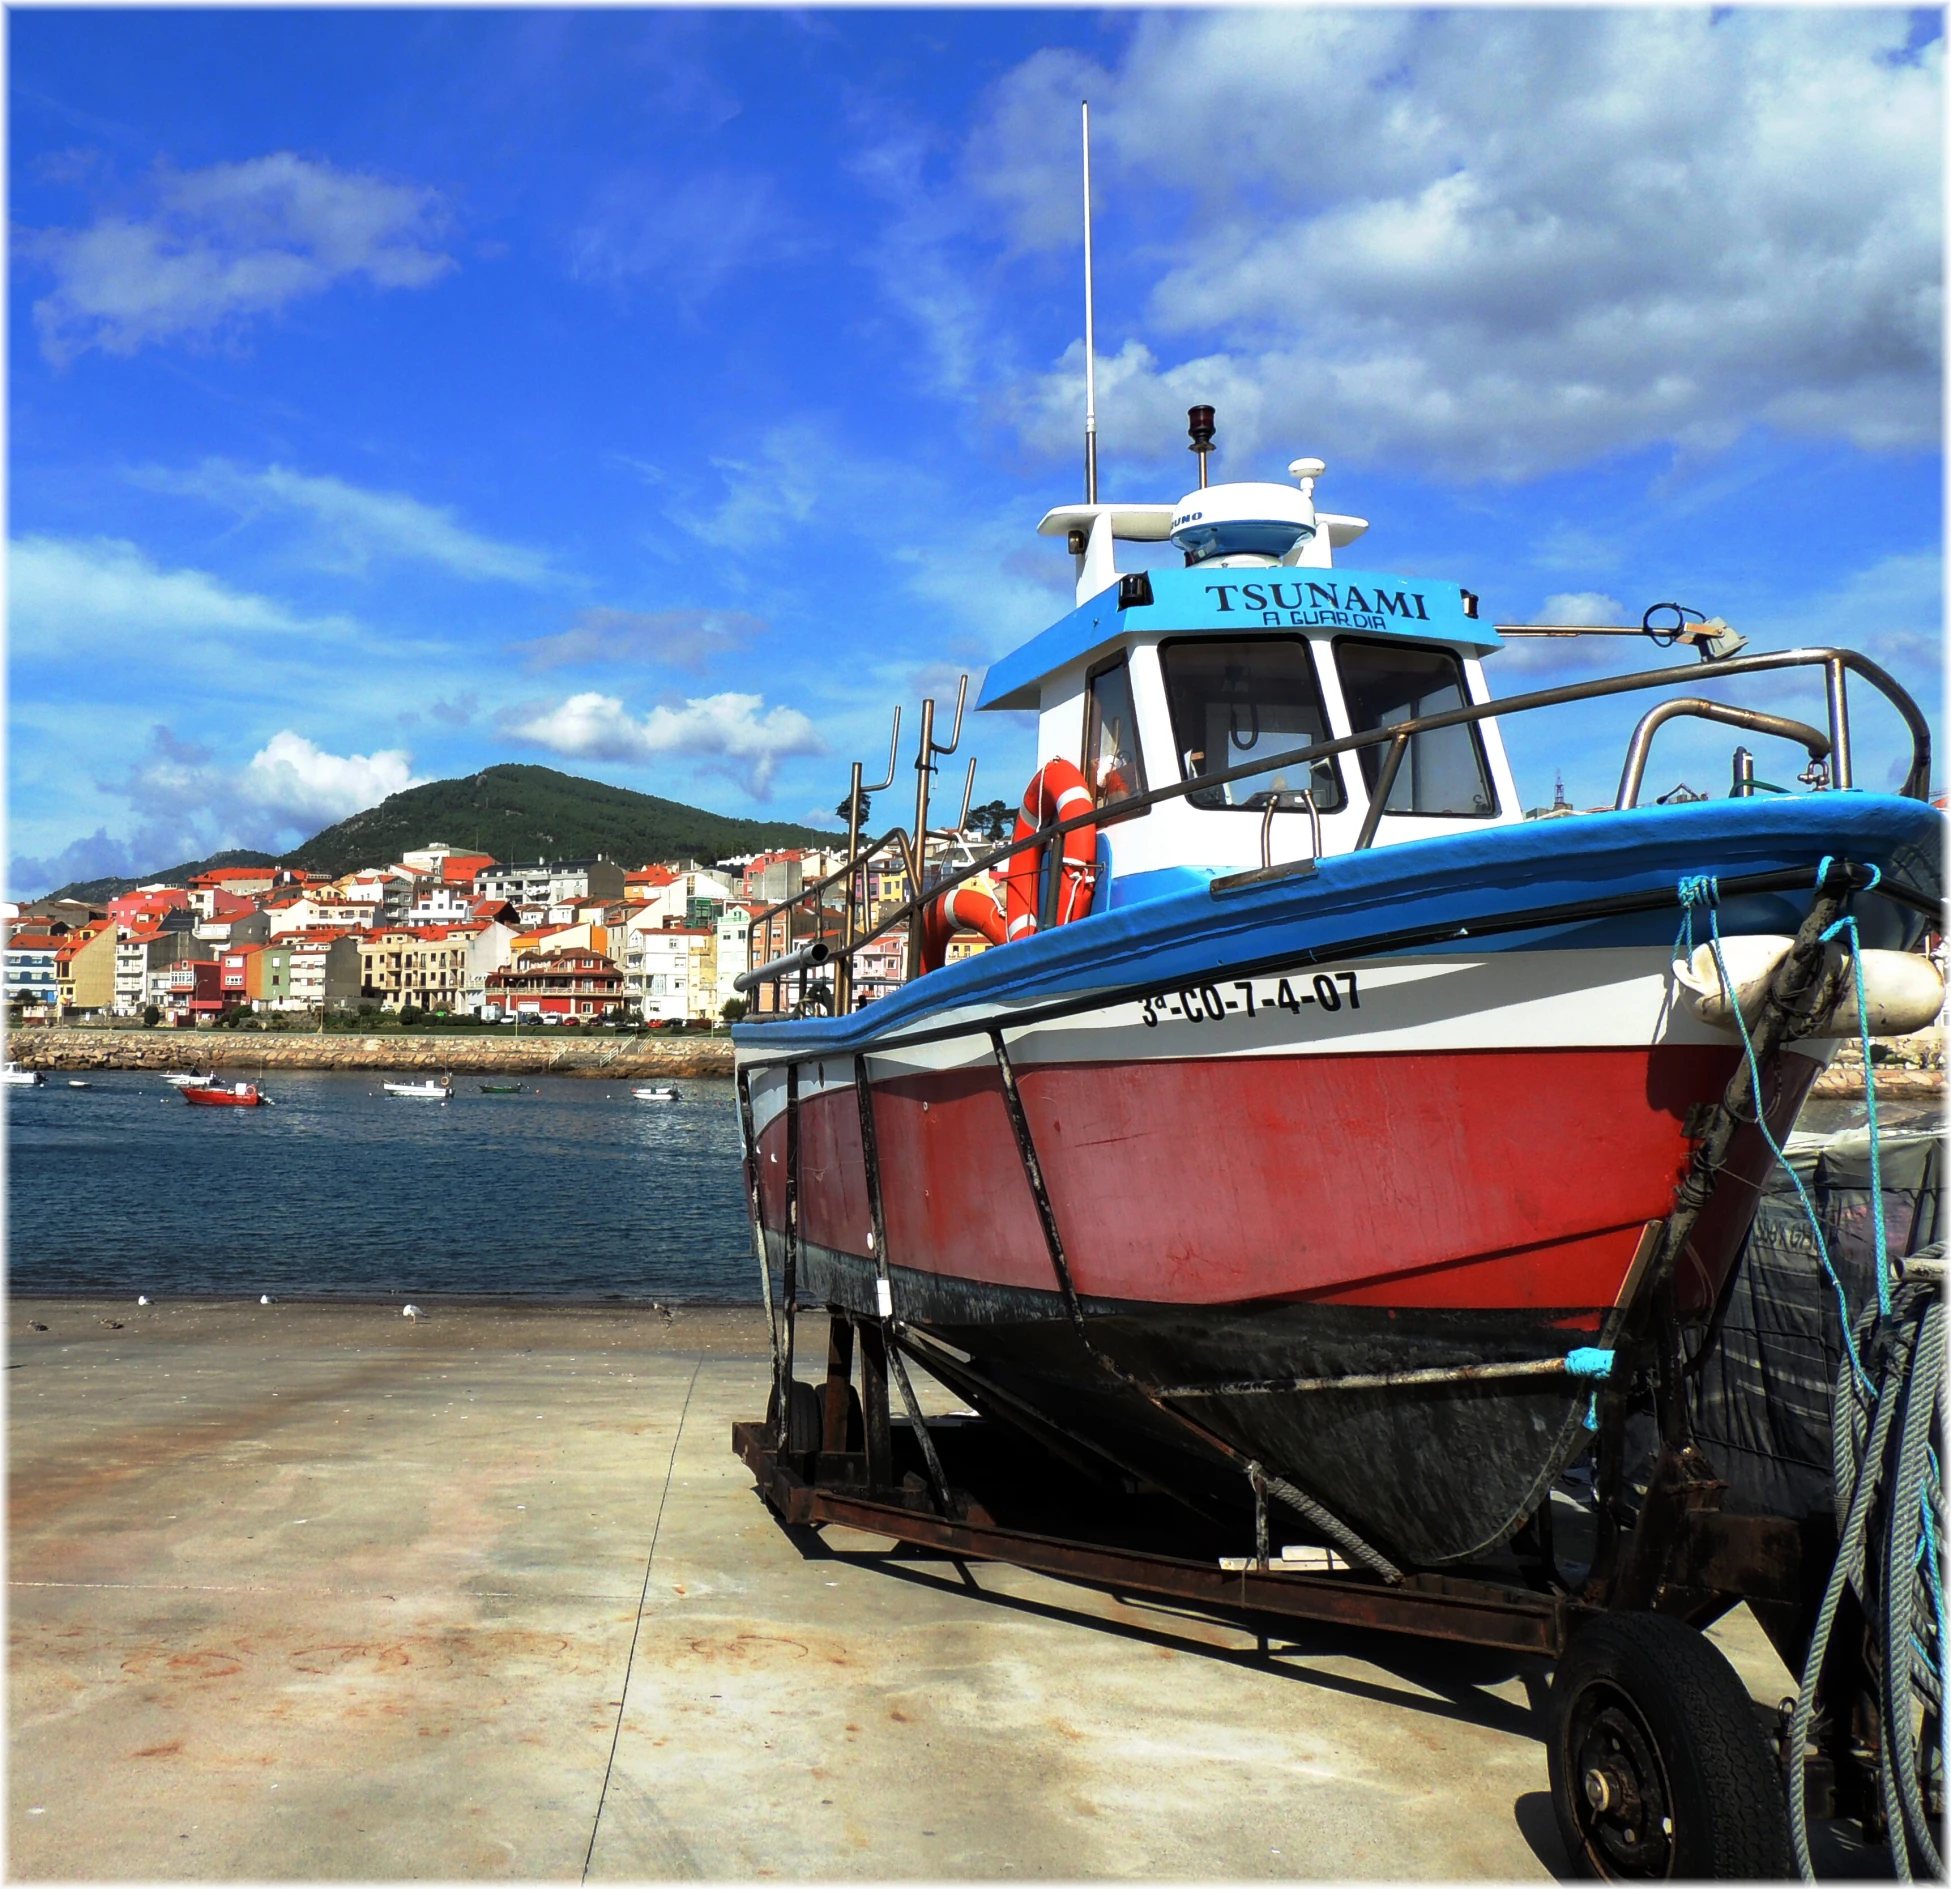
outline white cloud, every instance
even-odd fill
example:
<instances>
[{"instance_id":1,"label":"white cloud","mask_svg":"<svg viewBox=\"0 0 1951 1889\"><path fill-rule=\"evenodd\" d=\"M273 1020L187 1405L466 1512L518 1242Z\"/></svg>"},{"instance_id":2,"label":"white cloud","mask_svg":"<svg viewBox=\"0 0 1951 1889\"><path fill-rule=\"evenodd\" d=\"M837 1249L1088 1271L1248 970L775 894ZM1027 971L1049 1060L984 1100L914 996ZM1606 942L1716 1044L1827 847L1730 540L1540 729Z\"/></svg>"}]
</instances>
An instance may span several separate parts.
<instances>
[{"instance_id":1,"label":"white cloud","mask_svg":"<svg viewBox=\"0 0 1951 1889\"><path fill-rule=\"evenodd\" d=\"M419 783L413 775L410 754L401 749L337 756L324 751L306 738L288 729L280 731L249 760L240 789L246 800L298 822L326 826Z\"/></svg>"},{"instance_id":2,"label":"white cloud","mask_svg":"<svg viewBox=\"0 0 1951 1889\"><path fill-rule=\"evenodd\" d=\"M686 701L681 709L659 705L640 721L630 716L619 699L592 691L575 694L553 708L513 712L505 721L510 733L557 753L577 758L641 763L669 755L708 757L719 771L743 780L753 797L765 799L779 762L789 756L822 754L826 748L812 722L800 711L779 705L766 711L762 695L727 692Z\"/></svg>"},{"instance_id":3,"label":"white cloud","mask_svg":"<svg viewBox=\"0 0 1951 1889\"><path fill-rule=\"evenodd\" d=\"M537 550L487 539L460 525L450 508L430 505L405 494L364 489L330 475L308 475L275 465L255 473L214 459L186 472L152 468L133 474L136 482L152 489L199 498L246 518L273 512L303 518L316 532L315 561L334 571L364 572L374 561L395 560L431 563L463 578L539 585L556 577L546 557Z\"/></svg>"},{"instance_id":4,"label":"white cloud","mask_svg":"<svg viewBox=\"0 0 1951 1889\"><path fill-rule=\"evenodd\" d=\"M454 265L435 245L444 219L437 193L283 152L188 172L160 166L151 183L148 215L108 212L85 229L30 232L23 249L55 275L55 289L33 307L43 353L63 363L91 347L126 356L151 343L175 339L208 340L353 276L363 276L376 288L424 288Z\"/></svg>"},{"instance_id":5,"label":"white cloud","mask_svg":"<svg viewBox=\"0 0 1951 1889\"><path fill-rule=\"evenodd\" d=\"M1543 600L1538 620L1546 624L1569 626L1621 625L1625 620L1625 606L1612 596L1594 591L1555 593Z\"/></svg>"},{"instance_id":6,"label":"white cloud","mask_svg":"<svg viewBox=\"0 0 1951 1889\"><path fill-rule=\"evenodd\" d=\"M1119 385L1099 399L1106 452L1156 460L1194 397L1215 401L1232 462L1274 444L1364 460L1405 460L1454 477L1523 478L1660 441L1712 450L1754 426L1843 438L1870 449L1930 449L1939 432L1941 45L1907 52L1908 16L1890 11L1256 10L1143 14L1117 69L1092 81L1099 179L1147 240L1119 266L1152 271L1143 329L1158 358L1111 332L1100 336ZM1021 247L1075 245L1077 60L1043 53L998 84L968 152L972 185L1009 213ZM1068 356L1006 399L1025 437L1051 455L1075 450L1082 363Z\"/></svg>"},{"instance_id":7,"label":"white cloud","mask_svg":"<svg viewBox=\"0 0 1951 1889\"><path fill-rule=\"evenodd\" d=\"M687 608L635 613L609 607L583 610L565 632L512 645L525 654L525 665L531 672L559 667L603 664L670 665L701 674L714 660L735 654L767 631L766 622L746 612Z\"/></svg>"},{"instance_id":8,"label":"white cloud","mask_svg":"<svg viewBox=\"0 0 1951 1889\"><path fill-rule=\"evenodd\" d=\"M739 269L774 263L806 252L809 234L779 205L773 181L762 175L705 171L670 177L633 169L610 178L597 191L586 214L569 239L571 276L580 282L617 286L651 278L659 295L692 309Z\"/></svg>"},{"instance_id":9,"label":"white cloud","mask_svg":"<svg viewBox=\"0 0 1951 1889\"><path fill-rule=\"evenodd\" d=\"M156 725L147 747L119 780L95 783L101 793L127 799L134 817L127 836L111 836L106 827L44 858L15 855L8 878L15 894L31 894L77 878L142 875L235 847L281 854L320 829L419 783L404 749L336 756L290 728L278 731L240 767L219 765L210 746L181 738L165 725Z\"/></svg>"},{"instance_id":10,"label":"white cloud","mask_svg":"<svg viewBox=\"0 0 1951 1889\"><path fill-rule=\"evenodd\" d=\"M1496 660L1499 675L1524 675L1526 687L1545 684L1593 671L1615 672L1636 667L1653 667L1658 659L1649 643L1610 637L1564 638L1508 638ZM1562 626L1620 625L1637 619L1637 612L1627 615L1625 605L1606 593L1581 591L1549 595L1527 621Z\"/></svg>"},{"instance_id":11,"label":"white cloud","mask_svg":"<svg viewBox=\"0 0 1951 1889\"><path fill-rule=\"evenodd\" d=\"M273 600L233 588L208 573L191 569L163 570L134 544L117 539L67 540L28 535L10 546L8 579L10 644L16 653L67 654L89 644L126 644L132 639L179 638L186 656L193 654L200 640L214 636L254 641L298 631L344 626L305 622Z\"/></svg>"},{"instance_id":12,"label":"white cloud","mask_svg":"<svg viewBox=\"0 0 1951 1889\"><path fill-rule=\"evenodd\" d=\"M671 508L672 521L704 543L739 551L769 548L783 542L791 531L812 521L823 500L831 505L835 496L833 486L847 464L814 425L798 422L768 430L754 458L713 457L709 462L722 487L722 497L711 507Z\"/></svg>"}]
</instances>

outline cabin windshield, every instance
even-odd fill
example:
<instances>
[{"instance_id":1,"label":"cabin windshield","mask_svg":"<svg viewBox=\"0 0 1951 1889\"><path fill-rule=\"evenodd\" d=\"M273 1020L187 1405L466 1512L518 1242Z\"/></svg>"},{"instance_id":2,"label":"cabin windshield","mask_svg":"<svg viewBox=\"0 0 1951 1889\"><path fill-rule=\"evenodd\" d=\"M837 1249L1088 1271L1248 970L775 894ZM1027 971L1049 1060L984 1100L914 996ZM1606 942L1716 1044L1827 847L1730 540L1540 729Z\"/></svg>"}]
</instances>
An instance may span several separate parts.
<instances>
[{"instance_id":1,"label":"cabin windshield","mask_svg":"<svg viewBox=\"0 0 1951 1889\"><path fill-rule=\"evenodd\" d=\"M1468 705L1460 661L1450 650L1400 643L1337 639L1334 652L1352 732L1361 733ZM1383 811L1390 815L1492 817L1498 808L1476 728L1461 724L1412 736ZM1387 747L1375 745L1359 751L1366 785L1372 794Z\"/></svg>"},{"instance_id":2,"label":"cabin windshield","mask_svg":"<svg viewBox=\"0 0 1951 1889\"><path fill-rule=\"evenodd\" d=\"M1136 732L1128 662L1123 654L1092 672L1088 682L1084 739L1085 773L1096 804L1101 807L1145 792L1145 782Z\"/></svg>"},{"instance_id":3,"label":"cabin windshield","mask_svg":"<svg viewBox=\"0 0 1951 1889\"><path fill-rule=\"evenodd\" d=\"M1249 764L1256 754L1274 755L1324 742L1331 738L1308 643L1294 636L1223 640L1202 637L1161 642L1159 650L1178 761L1188 780ZM1302 769L1283 768L1188 794L1193 807L1264 809L1275 795L1281 808L1299 808L1301 792L1311 789L1318 810L1337 811L1344 803L1340 775L1329 758Z\"/></svg>"}]
</instances>

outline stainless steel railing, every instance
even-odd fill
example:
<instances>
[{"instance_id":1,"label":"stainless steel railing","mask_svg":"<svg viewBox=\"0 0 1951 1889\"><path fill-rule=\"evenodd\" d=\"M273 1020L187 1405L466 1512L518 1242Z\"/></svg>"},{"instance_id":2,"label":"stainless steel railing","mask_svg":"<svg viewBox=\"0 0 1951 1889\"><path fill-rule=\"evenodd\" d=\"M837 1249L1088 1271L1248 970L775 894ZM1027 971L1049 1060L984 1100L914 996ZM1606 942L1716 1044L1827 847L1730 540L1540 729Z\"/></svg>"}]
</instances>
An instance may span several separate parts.
<instances>
[{"instance_id":1,"label":"stainless steel railing","mask_svg":"<svg viewBox=\"0 0 1951 1889\"><path fill-rule=\"evenodd\" d=\"M923 888L926 830L920 855L902 828L892 829L833 873L761 913L752 923L752 935L776 916L811 900L823 915L825 892L845 883L842 972L857 951L904 924L910 928L908 976L916 974L918 918L930 899L1031 849L1055 848L1072 830L1125 823L1166 802L1270 772L1387 744L1353 851L1371 848L1409 743L1419 734L1609 696L1797 668L1823 670L1828 736L1805 723L1690 697L1654 709L1635 726L1616 809L1634 807L1653 736L1664 722L1685 713L1801 742L1815 761L1828 761L1828 787L1839 792L1854 785L1846 678L1853 671L1894 706L1912 736L1912 760L1899 794L1921 800L1928 796L1932 741L1928 722L1910 695L1877 663L1855 651L1828 646L1721 658L1685 671L1662 669L1594 679L1453 709L1315 744L1157 788L1010 840ZM854 880L879 853L898 845L913 894L863 935L854 929ZM733 985L745 991L804 967L797 953L791 952L739 975ZM915 765L928 770L933 759L924 745ZM847 979L843 976L837 1007L844 1010Z\"/></svg>"}]
</instances>

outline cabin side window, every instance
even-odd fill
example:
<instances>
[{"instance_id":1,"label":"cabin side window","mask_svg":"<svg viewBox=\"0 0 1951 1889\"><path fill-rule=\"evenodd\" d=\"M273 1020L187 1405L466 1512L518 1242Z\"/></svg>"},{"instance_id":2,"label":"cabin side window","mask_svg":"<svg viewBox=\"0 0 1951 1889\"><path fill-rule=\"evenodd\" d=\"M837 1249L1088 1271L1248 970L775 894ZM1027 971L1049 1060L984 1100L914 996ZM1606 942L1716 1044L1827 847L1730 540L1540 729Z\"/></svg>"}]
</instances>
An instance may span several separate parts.
<instances>
[{"instance_id":1,"label":"cabin side window","mask_svg":"<svg viewBox=\"0 0 1951 1889\"><path fill-rule=\"evenodd\" d=\"M1352 732L1361 733L1469 705L1461 663L1450 650L1402 643L1338 639L1333 647ZM1383 812L1393 815L1481 818L1494 816L1498 808L1477 729L1461 724L1411 736ZM1367 788L1373 794L1387 746L1377 745L1358 751Z\"/></svg>"},{"instance_id":2,"label":"cabin side window","mask_svg":"<svg viewBox=\"0 0 1951 1889\"><path fill-rule=\"evenodd\" d=\"M1144 793L1145 779L1138 741L1127 657L1122 654L1091 672L1086 687L1083 771L1098 808Z\"/></svg>"},{"instance_id":3,"label":"cabin side window","mask_svg":"<svg viewBox=\"0 0 1951 1889\"><path fill-rule=\"evenodd\" d=\"M1234 639L1192 638L1162 641L1159 650L1177 756L1184 777L1190 779L1250 764L1256 756L1272 756L1326 742L1331 736L1311 653L1305 640L1291 636ZM1303 792L1311 789L1318 811L1335 811L1345 804L1340 775L1331 757L1298 768L1289 765L1188 794L1193 807L1264 809L1275 796L1281 809L1299 809Z\"/></svg>"}]
</instances>

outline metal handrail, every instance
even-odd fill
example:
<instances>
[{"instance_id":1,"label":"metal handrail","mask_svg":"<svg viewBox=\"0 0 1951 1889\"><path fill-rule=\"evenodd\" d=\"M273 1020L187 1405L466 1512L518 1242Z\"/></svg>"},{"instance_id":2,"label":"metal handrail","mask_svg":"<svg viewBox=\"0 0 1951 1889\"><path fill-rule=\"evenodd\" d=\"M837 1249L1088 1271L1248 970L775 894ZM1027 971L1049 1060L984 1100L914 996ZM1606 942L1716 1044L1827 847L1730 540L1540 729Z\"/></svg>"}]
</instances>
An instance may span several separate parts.
<instances>
[{"instance_id":1,"label":"metal handrail","mask_svg":"<svg viewBox=\"0 0 1951 1889\"><path fill-rule=\"evenodd\" d=\"M1655 706L1639 721L1631 737L1614 811L1635 808L1654 734L1668 721L1681 717L1694 717L1753 732L1774 735L1801 744L1815 764L1826 760L1831 751L1831 740L1808 723L1694 697L1681 697Z\"/></svg>"},{"instance_id":2,"label":"metal handrail","mask_svg":"<svg viewBox=\"0 0 1951 1889\"><path fill-rule=\"evenodd\" d=\"M852 947L856 951L915 916L929 900L1027 849L1053 846L1074 829L1119 824L1149 812L1153 806L1283 768L1388 744L1354 851L1370 848L1408 742L1418 734L1564 704L1700 680L1815 666L1824 669L1834 790L1852 786L1845 672L1854 670L1891 703L1911 732L1914 755L1899 795L1920 800L1928 798L1931 743L1929 724L1909 694L1880 665L1854 651L1832 647L1814 647L1719 659L1698 669L1645 671L1577 683L1457 708L1289 751L1161 787L1038 829L1035 833L1005 843L923 891L903 829L887 836L902 840L917 892ZM754 919L754 927L842 879L888 841L882 840L866 854Z\"/></svg>"}]
</instances>

